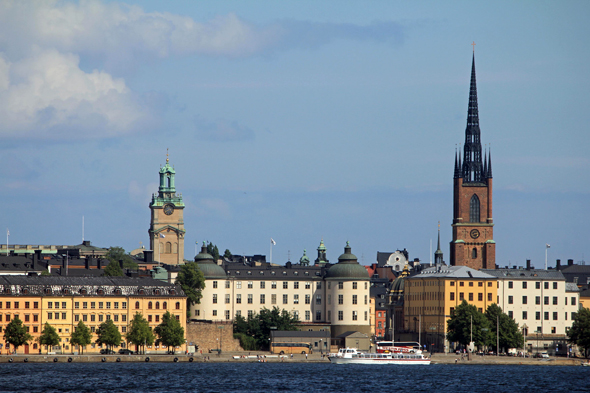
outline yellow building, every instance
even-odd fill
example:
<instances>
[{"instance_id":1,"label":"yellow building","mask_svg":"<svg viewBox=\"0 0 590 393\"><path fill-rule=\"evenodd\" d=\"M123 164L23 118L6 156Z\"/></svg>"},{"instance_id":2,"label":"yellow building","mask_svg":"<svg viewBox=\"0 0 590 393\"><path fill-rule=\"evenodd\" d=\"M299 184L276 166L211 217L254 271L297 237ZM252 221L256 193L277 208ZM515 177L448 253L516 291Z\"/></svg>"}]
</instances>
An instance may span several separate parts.
<instances>
[{"instance_id":1,"label":"yellow building","mask_svg":"<svg viewBox=\"0 0 590 393\"><path fill-rule=\"evenodd\" d=\"M464 300L473 305L481 312L485 312L488 306L497 302L497 280L494 276L463 266L451 266L441 265L421 270L418 274L407 277L404 287L404 331L416 335L422 347L426 346L431 351L447 351L451 348L446 340L447 322L454 310Z\"/></svg>"},{"instance_id":2,"label":"yellow building","mask_svg":"<svg viewBox=\"0 0 590 393\"><path fill-rule=\"evenodd\" d=\"M33 338L29 344L19 348L18 352L23 354L45 352L45 348L40 348L37 339L40 335L46 322L55 328L60 338L60 344L49 351L59 353L71 353L79 349L71 347L70 340L71 334L81 320L94 333L104 321L111 319L122 335L121 347L126 348L125 336L129 323L136 313L141 313L147 320L152 329L160 324L162 316L168 311L174 315L186 332L186 297L181 289L172 284L149 278L100 277L22 276L0 276L0 338L3 338L4 329L17 315L22 321ZM97 352L102 348L93 343L86 348L87 353ZM154 353L164 352L167 348L154 346L146 348ZM4 341L1 347L3 353L12 350ZM97 335L93 333L92 341L96 341ZM183 344L182 350L186 349Z\"/></svg>"}]
</instances>

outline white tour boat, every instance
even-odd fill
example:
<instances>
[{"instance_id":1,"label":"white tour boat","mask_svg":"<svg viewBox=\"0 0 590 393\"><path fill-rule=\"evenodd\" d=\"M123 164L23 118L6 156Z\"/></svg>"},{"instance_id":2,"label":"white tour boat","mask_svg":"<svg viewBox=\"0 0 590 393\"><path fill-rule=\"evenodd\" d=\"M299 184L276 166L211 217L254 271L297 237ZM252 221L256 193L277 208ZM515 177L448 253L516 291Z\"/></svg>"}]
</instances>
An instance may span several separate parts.
<instances>
[{"instance_id":1,"label":"white tour boat","mask_svg":"<svg viewBox=\"0 0 590 393\"><path fill-rule=\"evenodd\" d=\"M419 349L409 353L368 353L360 352L355 348L341 348L338 353L332 354L329 355L329 359L332 363L341 364L382 364L405 365L428 365L431 363L431 359L424 356Z\"/></svg>"}]
</instances>

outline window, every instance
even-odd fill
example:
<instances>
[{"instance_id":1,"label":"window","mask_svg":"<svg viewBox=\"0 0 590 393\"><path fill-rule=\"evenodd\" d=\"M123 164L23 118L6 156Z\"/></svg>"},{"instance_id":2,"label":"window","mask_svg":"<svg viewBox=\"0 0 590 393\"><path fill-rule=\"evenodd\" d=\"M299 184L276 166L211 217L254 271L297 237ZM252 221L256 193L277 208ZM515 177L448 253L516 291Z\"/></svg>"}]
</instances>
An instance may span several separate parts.
<instances>
[{"instance_id":1,"label":"window","mask_svg":"<svg viewBox=\"0 0 590 393\"><path fill-rule=\"evenodd\" d=\"M508 311L508 316L511 318L513 318L513 311Z\"/></svg>"},{"instance_id":2,"label":"window","mask_svg":"<svg viewBox=\"0 0 590 393\"><path fill-rule=\"evenodd\" d=\"M316 313L316 321L321 321L321 311L317 310Z\"/></svg>"},{"instance_id":3,"label":"window","mask_svg":"<svg viewBox=\"0 0 590 393\"><path fill-rule=\"evenodd\" d=\"M523 320L527 320L527 311L523 311L522 314L522 318Z\"/></svg>"},{"instance_id":4,"label":"window","mask_svg":"<svg viewBox=\"0 0 590 393\"><path fill-rule=\"evenodd\" d=\"M452 292L450 294L450 300L453 301L455 300L455 294L456 293Z\"/></svg>"},{"instance_id":5,"label":"window","mask_svg":"<svg viewBox=\"0 0 590 393\"><path fill-rule=\"evenodd\" d=\"M478 301L483 301L483 293L478 293Z\"/></svg>"},{"instance_id":6,"label":"window","mask_svg":"<svg viewBox=\"0 0 590 393\"><path fill-rule=\"evenodd\" d=\"M364 313L364 320L367 321L368 319L368 313L366 310Z\"/></svg>"},{"instance_id":7,"label":"window","mask_svg":"<svg viewBox=\"0 0 590 393\"><path fill-rule=\"evenodd\" d=\"M554 296L553 299L553 305L558 305L558 297Z\"/></svg>"},{"instance_id":8,"label":"window","mask_svg":"<svg viewBox=\"0 0 590 393\"><path fill-rule=\"evenodd\" d=\"M30 302L25 302L25 309L29 309L30 307Z\"/></svg>"},{"instance_id":9,"label":"window","mask_svg":"<svg viewBox=\"0 0 590 393\"><path fill-rule=\"evenodd\" d=\"M59 302L55 302L55 309L59 309L60 303Z\"/></svg>"},{"instance_id":10,"label":"window","mask_svg":"<svg viewBox=\"0 0 590 393\"><path fill-rule=\"evenodd\" d=\"M474 297L473 298L473 293L469 293L469 301L473 301Z\"/></svg>"},{"instance_id":11,"label":"window","mask_svg":"<svg viewBox=\"0 0 590 393\"><path fill-rule=\"evenodd\" d=\"M316 284L316 289L321 289L322 287L322 282L320 281L319 280Z\"/></svg>"},{"instance_id":12,"label":"window","mask_svg":"<svg viewBox=\"0 0 590 393\"><path fill-rule=\"evenodd\" d=\"M48 302L48 304L47 308L50 309L51 309L53 304L52 302ZM10 302L6 302L6 308L10 308Z\"/></svg>"},{"instance_id":13,"label":"window","mask_svg":"<svg viewBox=\"0 0 590 393\"><path fill-rule=\"evenodd\" d=\"M271 283L271 287L272 289L276 289L277 287L277 283L276 281L272 281Z\"/></svg>"},{"instance_id":14,"label":"window","mask_svg":"<svg viewBox=\"0 0 590 393\"><path fill-rule=\"evenodd\" d=\"M248 289L253 289L253 281L248 281L247 286L248 284Z\"/></svg>"},{"instance_id":15,"label":"window","mask_svg":"<svg viewBox=\"0 0 590 393\"><path fill-rule=\"evenodd\" d=\"M265 294L260 294L260 304L265 304Z\"/></svg>"},{"instance_id":16,"label":"window","mask_svg":"<svg viewBox=\"0 0 590 393\"><path fill-rule=\"evenodd\" d=\"M218 288L218 281L213 281L213 287L214 289Z\"/></svg>"},{"instance_id":17,"label":"window","mask_svg":"<svg viewBox=\"0 0 590 393\"><path fill-rule=\"evenodd\" d=\"M111 308L111 302L106 302L106 308L109 309Z\"/></svg>"},{"instance_id":18,"label":"window","mask_svg":"<svg viewBox=\"0 0 590 393\"><path fill-rule=\"evenodd\" d=\"M511 289L513 288L513 283L514 282L510 281L508 283L508 288Z\"/></svg>"},{"instance_id":19,"label":"window","mask_svg":"<svg viewBox=\"0 0 590 393\"><path fill-rule=\"evenodd\" d=\"M217 316L217 310L212 310L212 316Z\"/></svg>"},{"instance_id":20,"label":"window","mask_svg":"<svg viewBox=\"0 0 590 393\"><path fill-rule=\"evenodd\" d=\"M549 320L549 312L544 312L544 320Z\"/></svg>"},{"instance_id":21,"label":"window","mask_svg":"<svg viewBox=\"0 0 590 393\"><path fill-rule=\"evenodd\" d=\"M463 287L464 286L464 282L460 282L459 285L459 286Z\"/></svg>"},{"instance_id":22,"label":"window","mask_svg":"<svg viewBox=\"0 0 590 393\"><path fill-rule=\"evenodd\" d=\"M87 314L83 314L82 316L82 320L83 322L87 322Z\"/></svg>"},{"instance_id":23,"label":"window","mask_svg":"<svg viewBox=\"0 0 590 393\"><path fill-rule=\"evenodd\" d=\"M277 295L275 294L271 294L271 304L277 304Z\"/></svg>"},{"instance_id":24,"label":"window","mask_svg":"<svg viewBox=\"0 0 590 393\"><path fill-rule=\"evenodd\" d=\"M558 312L553 312L553 320L558 320Z\"/></svg>"},{"instance_id":25,"label":"window","mask_svg":"<svg viewBox=\"0 0 590 393\"><path fill-rule=\"evenodd\" d=\"M122 322L127 322L127 315L123 314L121 314L121 318Z\"/></svg>"},{"instance_id":26,"label":"window","mask_svg":"<svg viewBox=\"0 0 590 393\"><path fill-rule=\"evenodd\" d=\"M357 288L357 282L353 282L352 285L353 289L356 290Z\"/></svg>"},{"instance_id":27,"label":"window","mask_svg":"<svg viewBox=\"0 0 590 393\"><path fill-rule=\"evenodd\" d=\"M299 282L294 282L293 285L294 289L299 289Z\"/></svg>"},{"instance_id":28,"label":"window","mask_svg":"<svg viewBox=\"0 0 590 393\"><path fill-rule=\"evenodd\" d=\"M119 318L118 314L116 314L113 316L114 322L118 322L118 316Z\"/></svg>"},{"instance_id":29,"label":"window","mask_svg":"<svg viewBox=\"0 0 590 393\"><path fill-rule=\"evenodd\" d=\"M549 289L549 282L544 282L544 289Z\"/></svg>"},{"instance_id":30,"label":"window","mask_svg":"<svg viewBox=\"0 0 590 393\"><path fill-rule=\"evenodd\" d=\"M65 320L67 317L65 312L62 312L61 314L61 318Z\"/></svg>"},{"instance_id":31,"label":"window","mask_svg":"<svg viewBox=\"0 0 590 393\"><path fill-rule=\"evenodd\" d=\"M25 316L25 322L29 322L29 316L27 313Z\"/></svg>"},{"instance_id":32,"label":"window","mask_svg":"<svg viewBox=\"0 0 590 393\"><path fill-rule=\"evenodd\" d=\"M283 294L283 304L288 304L288 294Z\"/></svg>"},{"instance_id":33,"label":"window","mask_svg":"<svg viewBox=\"0 0 590 393\"><path fill-rule=\"evenodd\" d=\"M536 305L540 305L541 303L541 298L540 296L536 296L535 299L535 303Z\"/></svg>"},{"instance_id":34,"label":"window","mask_svg":"<svg viewBox=\"0 0 590 393\"><path fill-rule=\"evenodd\" d=\"M35 314L33 316L33 322L38 322L38 316L39 315Z\"/></svg>"},{"instance_id":35,"label":"window","mask_svg":"<svg viewBox=\"0 0 590 393\"><path fill-rule=\"evenodd\" d=\"M322 301L321 299L321 295L316 295L316 305L321 305Z\"/></svg>"},{"instance_id":36,"label":"window","mask_svg":"<svg viewBox=\"0 0 590 393\"><path fill-rule=\"evenodd\" d=\"M225 319L228 320L230 319L230 312L229 310L225 310Z\"/></svg>"},{"instance_id":37,"label":"window","mask_svg":"<svg viewBox=\"0 0 590 393\"><path fill-rule=\"evenodd\" d=\"M101 309L103 308L103 302L98 302L98 308Z\"/></svg>"},{"instance_id":38,"label":"window","mask_svg":"<svg viewBox=\"0 0 590 393\"><path fill-rule=\"evenodd\" d=\"M553 282L553 289L558 289L558 283L557 282Z\"/></svg>"},{"instance_id":39,"label":"window","mask_svg":"<svg viewBox=\"0 0 590 393\"><path fill-rule=\"evenodd\" d=\"M247 296L247 300L248 304L253 304L253 294L248 294Z\"/></svg>"},{"instance_id":40,"label":"window","mask_svg":"<svg viewBox=\"0 0 590 393\"><path fill-rule=\"evenodd\" d=\"M571 297L571 305L574 306L576 305L576 297Z\"/></svg>"},{"instance_id":41,"label":"window","mask_svg":"<svg viewBox=\"0 0 590 393\"><path fill-rule=\"evenodd\" d=\"M483 282L478 282L478 287L483 287Z\"/></svg>"},{"instance_id":42,"label":"window","mask_svg":"<svg viewBox=\"0 0 590 393\"><path fill-rule=\"evenodd\" d=\"M338 289L341 289L339 290L343 289L343 282L338 282Z\"/></svg>"},{"instance_id":43,"label":"window","mask_svg":"<svg viewBox=\"0 0 590 393\"><path fill-rule=\"evenodd\" d=\"M474 194L471 199L470 202L470 222L480 222L480 202L478 197Z\"/></svg>"},{"instance_id":44,"label":"window","mask_svg":"<svg viewBox=\"0 0 590 393\"><path fill-rule=\"evenodd\" d=\"M283 284L283 289L288 289L288 281L284 281Z\"/></svg>"},{"instance_id":45,"label":"window","mask_svg":"<svg viewBox=\"0 0 590 393\"><path fill-rule=\"evenodd\" d=\"M556 333L556 327L551 327L551 333L554 334Z\"/></svg>"},{"instance_id":46,"label":"window","mask_svg":"<svg viewBox=\"0 0 590 393\"><path fill-rule=\"evenodd\" d=\"M40 308L39 307L38 302L34 302L33 308L36 309ZM1 307L1 301L0 303L0 309Z\"/></svg>"},{"instance_id":47,"label":"window","mask_svg":"<svg viewBox=\"0 0 590 393\"><path fill-rule=\"evenodd\" d=\"M459 299L460 301L464 300L464 294L465 293L461 292L459 294Z\"/></svg>"},{"instance_id":48,"label":"window","mask_svg":"<svg viewBox=\"0 0 590 393\"><path fill-rule=\"evenodd\" d=\"M356 321L357 319L358 321L358 312L356 311L352 311L352 320Z\"/></svg>"},{"instance_id":49,"label":"window","mask_svg":"<svg viewBox=\"0 0 590 393\"><path fill-rule=\"evenodd\" d=\"M450 310L450 314L453 315L454 313L454 307L451 307Z\"/></svg>"},{"instance_id":50,"label":"window","mask_svg":"<svg viewBox=\"0 0 590 393\"><path fill-rule=\"evenodd\" d=\"M91 308L94 309L96 304L95 302L91 302ZM139 304L138 302L137 304ZM137 308L139 308L138 306Z\"/></svg>"},{"instance_id":51,"label":"window","mask_svg":"<svg viewBox=\"0 0 590 393\"><path fill-rule=\"evenodd\" d=\"M260 289L265 289L265 281L260 281Z\"/></svg>"},{"instance_id":52,"label":"window","mask_svg":"<svg viewBox=\"0 0 590 393\"><path fill-rule=\"evenodd\" d=\"M513 296L508 296L508 304L513 304Z\"/></svg>"},{"instance_id":53,"label":"window","mask_svg":"<svg viewBox=\"0 0 590 393\"><path fill-rule=\"evenodd\" d=\"M522 304L527 304L527 296L522 296Z\"/></svg>"},{"instance_id":54,"label":"window","mask_svg":"<svg viewBox=\"0 0 590 393\"><path fill-rule=\"evenodd\" d=\"M225 288L228 289L230 288L230 282L231 281L227 280L225 282Z\"/></svg>"},{"instance_id":55,"label":"window","mask_svg":"<svg viewBox=\"0 0 590 393\"><path fill-rule=\"evenodd\" d=\"M298 322L299 320L299 311L295 310L292 313L293 318L297 320Z\"/></svg>"},{"instance_id":56,"label":"window","mask_svg":"<svg viewBox=\"0 0 590 393\"><path fill-rule=\"evenodd\" d=\"M473 287L474 285L474 283L473 282L469 282L469 287Z\"/></svg>"},{"instance_id":57,"label":"window","mask_svg":"<svg viewBox=\"0 0 590 393\"><path fill-rule=\"evenodd\" d=\"M487 301L488 300L490 303L492 300L492 293L488 293Z\"/></svg>"},{"instance_id":58,"label":"window","mask_svg":"<svg viewBox=\"0 0 590 393\"><path fill-rule=\"evenodd\" d=\"M310 316L311 314L309 310L306 310L305 313L305 320L308 321L309 321L311 317Z\"/></svg>"},{"instance_id":59,"label":"window","mask_svg":"<svg viewBox=\"0 0 590 393\"><path fill-rule=\"evenodd\" d=\"M542 288L541 287L541 283L540 282L536 282L535 284L535 288L538 289Z\"/></svg>"},{"instance_id":60,"label":"window","mask_svg":"<svg viewBox=\"0 0 590 393\"><path fill-rule=\"evenodd\" d=\"M364 297L364 303L366 306L368 301L368 297L366 294Z\"/></svg>"},{"instance_id":61,"label":"window","mask_svg":"<svg viewBox=\"0 0 590 393\"><path fill-rule=\"evenodd\" d=\"M213 304L217 304L217 294L213 294L212 296L212 300ZM158 308L158 303L155 304L157 305L156 308Z\"/></svg>"},{"instance_id":62,"label":"window","mask_svg":"<svg viewBox=\"0 0 590 393\"><path fill-rule=\"evenodd\" d=\"M237 294L236 297L236 302L237 304L241 304L241 294Z\"/></svg>"},{"instance_id":63,"label":"window","mask_svg":"<svg viewBox=\"0 0 590 393\"><path fill-rule=\"evenodd\" d=\"M137 301L135 304L135 309L139 309L140 307L140 303Z\"/></svg>"},{"instance_id":64,"label":"window","mask_svg":"<svg viewBox=\"0 0 590 393\"><path fill-rule=\"evenodd\" d=\"M338 320L341 321L343 320L343 311L341 310L339 311L338 312Z\"/></svg>"},{"instance_id":65,"label":"window","mask_svg":"<svg viewBox=\"0 0 590 393\"><path fill-rule=\"evenodd\" d=\"M352 304L356 305L358 303L357 300L357 295L353 295L352 298Z\"/></svg>"},{"instance_id":66,"label":"window","mask_svg":"<svg viewBox=\"0 0 590 393\"><path fill-rule=\"evenodd\" d=\"M549 298L550 297L546 296L544 298L544 303L545 305L549 305Z\"/></svg>"},{"instance_id":67,"label":"window","mask_svg":"<svg viewBox=\"0 0 590 393\"><path fill-rule=\"evenodd\" d=\"M180 302L176 302L175 307L178 311L180 308Z\"/></svg>"},{"instance_id":68,"label":"window","mask_svg":"<svg viewBox=\"0 0 590 393\"><path fill-rule=\"evenodd\" d=\"M157 302L155 304L155 309L159 309L160 308L160 304L161 303ZM214 295L215 299L215 303L216 301L216 295ZM119 307L114 307L117 308Z\"/></svg>"},{"instance_id":69,"label":"window","mask_svg":"<svg viewBox=\"0 0 590 393\"><path fill-rule=\"evenodd\" d=\"M338 296L338 304L341 305L343 304L343 295L341 294L339 295Z\"/></svg>"},{"instance_id":70,"label":"window","mask_svg":"<svg viewBox=\"0 0 590 393\"><path fill-rule=\"evenodd\" d=\"M492 282L491 281L487 283L488 288L489 287L492 287Z\"/></svg>"},{"instance_id":71,"label":"window","mask_svg":"<svg viewBox=\"0 0 590 393\"><path fill-rule=\"evenodd\" d=\"M230 302L230 294L225 294L225 304L229 304Z\"/></svg>"},{"instance_id":72,"label":"window","mask_svg":"<svg viewBox=\"0 0 590 393\"><path fill-rule=\"evenodd\" d=\"M241 281L237 281L236 284L236 289L241 289L242 287L242 283Z\"/></svg>"},{"instance_id":73,"label":"window","mask_svg":"<svg viewBox=\"0 0 590 393\"><path fill-rule=\"evenodd\" d=\"M148 309L152 309L153 307L153 303L150 301L148 304Z\"/></svg>"},{"instance_id":74,"label":"window","mask_svg":"<svg viewBox=\"0 0 590 393\"><path fill-rule=\"evenodd\" d=\"M455 282L453 281L451 281L450 284L450 286L455 286Z\"/></svg>"},{"instance_id":75,"label":"window","mask_svg":"<svg viewBox=\"0 0 590 393\"><path fill-rule=\"evenodd\" d=\"M522 283L522 289L527 289L527 283L528 282L524 281Z\"/></svg>"},{"instance_id":76,"label":"window","mask_svg":"<svg viewBox=\"0 0 590 393\"><path fill-rule=\"evenodd\" d=\"M91 322L95 322L96 319L96 315L92 314L90 316L90 320ZM84 314L83 319L87 316L85 315Z\"/></svg>"}]
</instances>

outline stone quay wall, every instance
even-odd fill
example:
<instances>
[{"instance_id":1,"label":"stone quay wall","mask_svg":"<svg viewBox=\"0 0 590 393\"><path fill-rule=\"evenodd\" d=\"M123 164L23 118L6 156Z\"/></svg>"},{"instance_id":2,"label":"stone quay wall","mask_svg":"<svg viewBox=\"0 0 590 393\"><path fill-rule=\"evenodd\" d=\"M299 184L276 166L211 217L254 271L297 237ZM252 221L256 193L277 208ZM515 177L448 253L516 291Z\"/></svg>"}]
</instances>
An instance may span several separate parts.
<instances>
[{"instance_id":1,"label":"stone quay wall","mask_svg":"<svg viewBox=\"0 0 590 393\"><path fill-rule=\"evenodd\" d=\"M186 334L187 343L192 343L198 347L198 352L202 351L203 354L207 353L211 350L221 349L222 352L236 352L243 351L239 343L239 340L233 338L233 323L217 322L210 323L204 322L191 322L187 323Z\"/></svg>"}]
</instances>

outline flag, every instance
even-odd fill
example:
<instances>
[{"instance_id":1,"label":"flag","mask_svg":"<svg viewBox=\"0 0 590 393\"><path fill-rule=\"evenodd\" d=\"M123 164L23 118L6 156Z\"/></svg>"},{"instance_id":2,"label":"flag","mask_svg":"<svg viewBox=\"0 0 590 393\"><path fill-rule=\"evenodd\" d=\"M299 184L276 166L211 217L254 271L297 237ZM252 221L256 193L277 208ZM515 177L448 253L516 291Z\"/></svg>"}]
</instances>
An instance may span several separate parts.
<instances>
[{"instance_id":1,"label":"flag","mask_svg":"<svg viewBox=\"0 0 590 393\"><path fill-rule=\"evenodd\" d=\"M160 238L165 238L165 235L162 233L159 234Z\"/></svg>"},{"instance_id":2,"label":"flag","mask_svg":"<svg viewBox=\"0 0 590 393\"><path fill-rule=\"evenodd\" d=\"M7 231L7 236L11 235L10 234L8 228Z\"/></svg>"},{"instance_id":3,"label":"flag","mask_svg":"<svg viewBox=\"0 0 590 393\"><path fill-rule=\"evenodd\" d=\"M276 245L276 242L271 238L270 240L272 244L272 245Z\"/></svg>"},{"instance_id":4,"label":"flag","mask_svg":"<svg viewBox=\"0 0 590 393\"><path fill-rule=\"evenodd\" d=\"M550 248L550 245L548 244L546 244L546 248Z\"/></svg>"}]
</instances>

